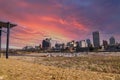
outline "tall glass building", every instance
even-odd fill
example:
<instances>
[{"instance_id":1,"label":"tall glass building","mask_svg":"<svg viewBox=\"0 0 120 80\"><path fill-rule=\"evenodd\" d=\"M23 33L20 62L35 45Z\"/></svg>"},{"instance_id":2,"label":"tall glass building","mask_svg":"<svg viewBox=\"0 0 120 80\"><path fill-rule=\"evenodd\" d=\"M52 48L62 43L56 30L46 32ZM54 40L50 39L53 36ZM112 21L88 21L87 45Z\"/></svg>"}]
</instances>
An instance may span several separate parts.
<instances>
[{"instance_id":1,"label":"tall glass building","mask_svg":"<svg viewBox=\"0 0 120 80\"><path fill-rule=\"evenodd\" d=\"M99 33L100 32L96 31L94 32L93 33L93 44L95 48L99 48L100 46L100 38Z\"/></svg>"}]
</instances>

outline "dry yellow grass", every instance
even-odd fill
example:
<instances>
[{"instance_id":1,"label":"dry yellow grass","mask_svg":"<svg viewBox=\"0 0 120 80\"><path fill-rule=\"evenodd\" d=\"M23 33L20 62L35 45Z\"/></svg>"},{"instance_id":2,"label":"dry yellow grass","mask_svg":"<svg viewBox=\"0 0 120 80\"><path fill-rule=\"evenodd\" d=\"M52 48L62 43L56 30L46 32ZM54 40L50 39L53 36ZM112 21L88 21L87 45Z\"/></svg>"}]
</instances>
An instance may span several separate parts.
<instances>
[{"instance_id":1,"label":"dry yellow grass","mask_svg":"<svg viewBox=\"0 0 120 80\"><path fill-rule=\"evenodd\" d=\"M87 56L75 57L31 57L25 56L17 57L19 56L11 57L11 58L24 61L28 62L33 63L41 64L47 66L52 66L60 68L67 68L80 70L85 71L87 70L88 71L100 72L111 73L120 74L120 56L114 56L106 55L108 56L102 55L103 56L98 55L94 56L96 55L85 55Z\"/></svg>"},{"instance_id":2,"label":"dry yellow grass","mask_svg":"<svg viewBox=\"0 0 120 80\"><path fill-rule=\"evenodd\" d=\"M87 70L99 72L111 73L115 73L120 74L120 56L97 56L99 55L95 56L90 55L83 57L73 57L69 58L68 56L68 58L64 57L56 57L44 58L41 62L41 58L37 58L36 63L48 65L52 65L57 67L66 68L75 68L79 70Z\"/></svg>"},{"instance_id":3,"label":"dry yellow grass","mask_svg":"<svg viewBox=\"0 0 120 80\"><path fill-rule=\"evenodd\" d=\"M31 63L25 62L19 61L21 60L9 59L7 60L2 58L1 60L0 58L0 80L120 80L120 75L116 74L110 74L109 72L109 74L97 72L84 71L72 69L64 69L51 66L47 66Z\"/></svg>"}]
</instances>

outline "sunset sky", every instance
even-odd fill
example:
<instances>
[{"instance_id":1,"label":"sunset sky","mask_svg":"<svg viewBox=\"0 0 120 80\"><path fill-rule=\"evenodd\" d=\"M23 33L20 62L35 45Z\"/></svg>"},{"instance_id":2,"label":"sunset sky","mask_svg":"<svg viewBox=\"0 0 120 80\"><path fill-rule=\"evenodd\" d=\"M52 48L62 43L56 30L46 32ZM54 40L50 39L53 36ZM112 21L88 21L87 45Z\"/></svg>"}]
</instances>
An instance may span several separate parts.
<instances>
[{"instance_id":1,"label":"sunset sky","mask_svg":"<svg viewBox=\"0 0 120 80\"><path fill-rule=\"evenodd\" d=\"M20 48L26 45L32 45L32 46L40 44L42 40L48 37L52 38L52 43L59 42L65 42L73 40L81 40L89 38L90 38L92 42L92 32L95 31L100 31L101 35L101 40L105 39L108 40L111 36L115 36L116 40L120 43L120 0L0 0L0 21L5 21L5 22L9 21L18 25L18 26L15 27L11 29L11 34L10 42L11 48ZM2 47L5 47L6 38L6 34L3 33L2 38Z\"/></svg>"}]
</instances>

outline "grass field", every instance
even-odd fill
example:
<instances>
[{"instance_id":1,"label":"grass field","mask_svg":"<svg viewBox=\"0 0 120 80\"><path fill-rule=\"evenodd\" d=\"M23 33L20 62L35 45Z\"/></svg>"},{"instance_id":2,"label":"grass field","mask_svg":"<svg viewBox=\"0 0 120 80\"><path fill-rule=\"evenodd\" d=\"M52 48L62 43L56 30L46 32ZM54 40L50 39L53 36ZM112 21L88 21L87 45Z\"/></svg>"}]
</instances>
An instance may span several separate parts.
<instances>
[{"instance_id":1,"label":"grass field","mask_svg":"<svg viewBox=\"0 0 120 80\"><path fill-rule=\"evenodd\" d=\"M87 55L89 56L75 57L70 57L72 58L64 57L37 57L33 58L29 57L23 57L15 58L9 57L11 58L7 60L3 58L0 59L0 80L120 80L120 56L107 56Z\"/></svg>"},{"instance_id":2,"label":"grass field","mask_svg":"<svg viewBox=\"0 0 120 80\"><path fill-rule=\"evenodd\" d=\"M46 58L42 60L44 61L39 61L39 60L36 62L40 62L38 63L43 64L51 66L51 65L63 68L74 68L78 70L81 70L86 71L86 70L99 72L112 73L120 74L120 56L86 56L84 57L74 57L68 58L62 57Z\"/></svg>"}]
</instances>

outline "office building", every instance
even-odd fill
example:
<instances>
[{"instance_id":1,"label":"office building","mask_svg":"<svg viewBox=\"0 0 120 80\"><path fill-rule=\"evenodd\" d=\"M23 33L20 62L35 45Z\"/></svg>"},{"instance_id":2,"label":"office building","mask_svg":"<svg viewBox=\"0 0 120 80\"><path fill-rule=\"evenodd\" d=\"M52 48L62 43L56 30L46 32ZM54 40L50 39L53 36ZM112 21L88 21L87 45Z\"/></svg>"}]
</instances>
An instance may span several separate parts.
<instances>
[{"instance_id":1,"label":"office building","mask_svg":"<svg viewBox=\"0 0 120 80\"><path fill-rule=\"evenodd\" d=\"M87 39L86 42L88 47L90 47L92 45L90 39Z\"/></svg>"},{"instance_id":2,"label":"office building","mask_svg":"<svg viewBox=\"0 0 120 80\"><path fill-rule=\"evenodd\" d=\"M79 44L80 47L83 48L87 47L87 44L85 40L81 40Z\"/></svg>"},{"instance_id":3,"label":"office building","mask_svg":"<svg viewBox=\"0 0 120 80\"><path fill-rule=\"evenodd\" d=\"M103 41L103 45L104 49L107 49L108 47L108 41L104 40Z\"/></svg>"},{"instance_id":4,"label":"office building","mask_svg":"<svg viewBox=\"0 0 120 80\"><path fill-rule=\"evenodd\" d=\"M47 50L51 49L51 44L50 39L46 38L46 39L42 41L42 49Z\"/></svg>"},{"instance_id":5,"label":"office building","mask_svg":"<svg viewBox=\"0 0 120 80\"><path fill-rule=\"evenodd\" d=\"M100 32L96 31L94 32L93 33L93 44L95 48L99 48L100 46L100 38L99 33Z\"/></svg>"},{"instance_id":6,"label":"office building","mask_svg":"<svg viewBox=\"0 0 120 80\"><path fill-rule=\"evenodd\" d=\"M115 38L112 36L109 40L110 45L115 45Z\"/></svg>"}]
</instances>

